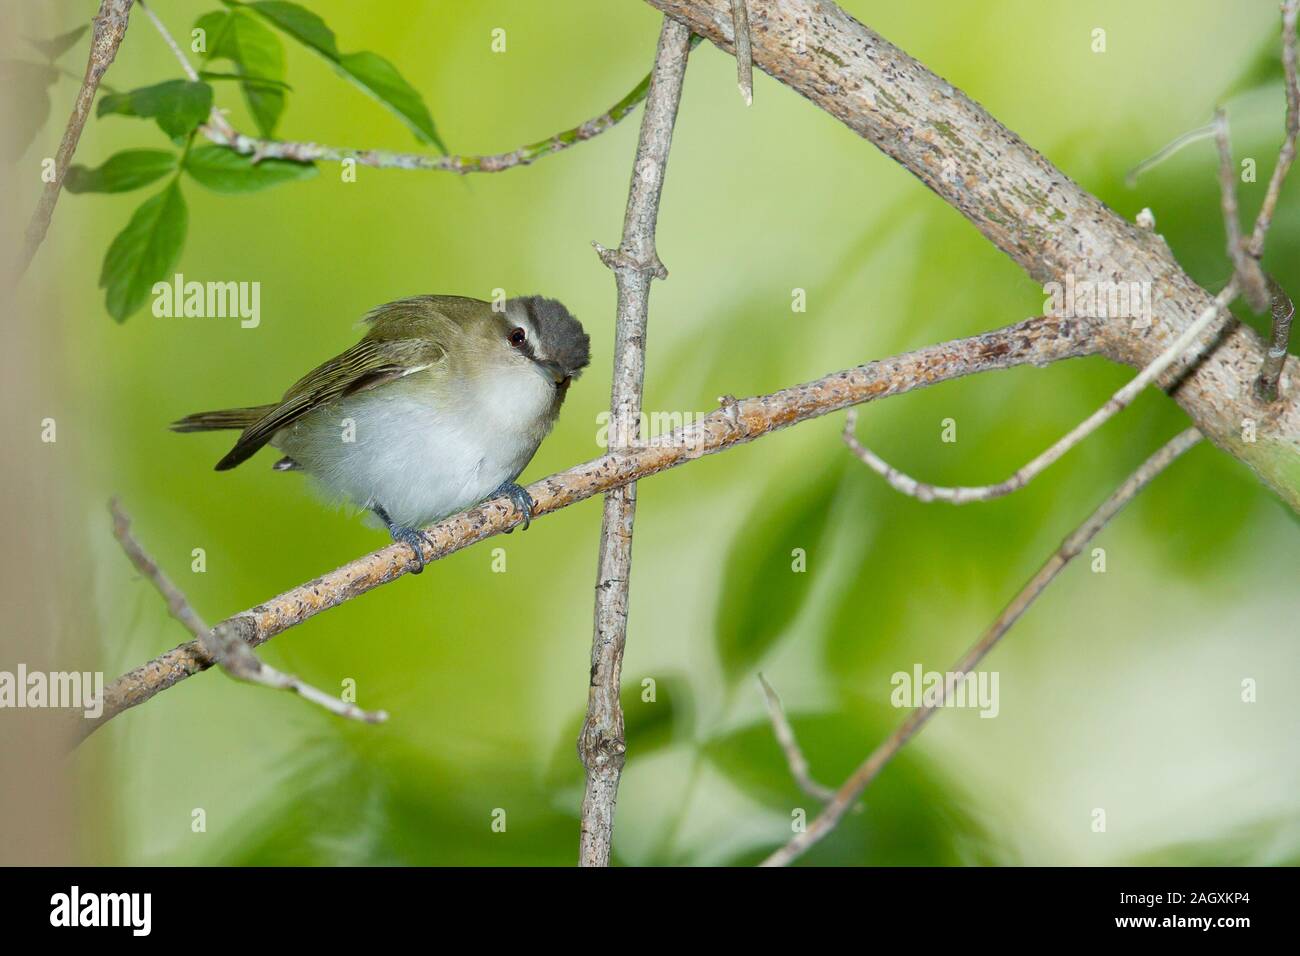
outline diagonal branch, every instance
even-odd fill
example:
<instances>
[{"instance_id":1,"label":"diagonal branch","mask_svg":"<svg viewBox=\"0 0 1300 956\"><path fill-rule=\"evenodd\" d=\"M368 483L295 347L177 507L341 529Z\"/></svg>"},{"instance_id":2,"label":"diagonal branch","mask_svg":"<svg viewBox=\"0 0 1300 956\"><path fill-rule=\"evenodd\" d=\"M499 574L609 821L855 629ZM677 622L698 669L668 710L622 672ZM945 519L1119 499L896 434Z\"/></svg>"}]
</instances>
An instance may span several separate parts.
<instances>
[{"instance_id":1,"label":"diagonal branch","mask_svg":"<svg viewBox=\"0 0 1300 956\"><path fill-rule=\"evenodd\" d=\"M856 412L851 409L846 418L843 440L856 457L882 477L896 490L924 502L945 501L955 505L998 498L1017 491L1111 418L1130 405L1140 392L1186 352L1192 342L1202 335L1227 307L1236 295L1237 281L1234 277L1195 322L1157 358L1111 397L1104 405L1041 454L1003 481L993 485L946 487L920 482L890 465L858 441L855 435Z\"/></svg>"},{"instance_id":2,"label":"diagonal branch","mask_svg":"<svg viewBox=\"0 0 1300 956\"><path fill-rule=\"evenodd\" d=\"M1095 354L1097 347L1092 329L1076 321L1041 316L998 330L872 362L759 397L732 402L691 425L625 451L615 451L533 483L528 490L535 503L535 518L640 479L753 440L780 429L861 403L897 395L962 376L1026 365L1040 366L1060 360ZM232 617L249 621L248 644L255 647L316 615L399 578L417 565L408 545L394 543ZM124 674L106 688L103 714L96 720L83 722L84 735L116 716L212 665L197 641L189 641ZM442 521L428 529L423 555L427 564L510 529L519 519L516 507L503 497Z\"/></svg>"},{"instance_id":3,"label":"diagonal branch","mask_svg":"<svg viewBox=\"0 0 1300 956\"><path fill-rule=\"evenodd\" d=\"M665 17L661 32L632 172L621 243L615 252L596 245L600 258L615 274L618 298L609 432L613 448L623 449L639 441L649 296L652 279L667 276L654 245L661 192L690 49L690 33L684 25ZM588 706L577 749L586 771L586 785L581 814L580 866L608 866L612 841L613 817L626 748L620 698L620 676L626 638L636 486L630 482L606 493L600 535Z\"/></svg>"},{"instance_id":4,"label":"diagonal branch","mask_svg":"<svg viewBox=\"0 0 1300 956\"><path fill-rule=\"evenodd\" d=\"M799 745L792 726L786 716L779 697L761 671L758 678L776 739L786 758L791 774L799 788L807 795L823 803L827 802L834 798L836 791L819 783L812 777L808 762Z\"/></svg>"},{"instance_id":5,"label":"diagonal branch","mask_svg":"<svg viewBox=\"0 0 1300 956\"><path fill-rule=\"evenodd\" d=\"M793 861L833 830L843 816L891 759L902 749L944 703L960 679L972 671L1063 569L1109 521L1157 475L1203 437L1196 428L1191 428L1178 435L1149 458L1081 525L1063 540L1061 545L1007 606L984 634L948 672L943 690L935 700L913 710L903 724L866 759L843 784L816 819L763 862L763 866L783 866Z\"/></svg>"},{"instance_id":6,"label":"diagonal branch","mask_svg":"<svg viewBox=\"0 0 1300 956\"><path fill-rule=\"evenodd\" d=\"M352 160L368 167L452 172L460 174L497 172L528 165L604 133L626 118L647 95L651 79L648 74L628 93L605 112L565 131L507 152L493 154L436 156L427 154L323 145L312 142L275 140L252 137L238 131L216 106L200 131L210 142L259 161L265 159L281 159L302 162L341 162ZM140 1L153 24L175 56L188 78L198 80L198 74L170 32L157 16ZM699 37L691 37L691 50L700 42Z\"/></svg>"},{"instance_id":7,"label":"diagonal branch","mask_svg":"<svg viewBox=\"0 0 1300 956\"><path fill-rule=\"evenodd\" d=\"M26 231L26 242L18 268L20 276L27 268L44 240L67 173L102 79L115 57L126 31L133 0L101 0L98 12L93 19L93 28L87 67L63 136L55 156L54 179L46 184Z\"/></svg>"},{"instance_id":8,"label":"diagonal branch","mask_svg":"<svg viewBox=\"0 0 1300 956\"><path fill-rule=\"evenodd\" d=\"M1184 271L1160 237L1125 220L1056 167L962 91L827 0L746 0L754 64L874 144L924 183L1040 283L1127 284L1145 289L1154 308L1150 328L1135 330L1125 315L1098 320L1095 330L1103 355L1136 368L1146 367L1203 314L1213 298ZM1254 383L1265 356L1265 344L1249 326L1228 322L1211 354L1177 360L1158 381L1214 444L1246 464L1295 511L1300 512L1300 395L1286 392L1264 412L1254 395ZM649 5L688 24L692 30L729 53L736 49L730 0L645 0ZM1300 375L1300 364L1288 357L1282 380Z\"/></svg>"},{"instance_id":9,"label":"diagonal branch","mask_svg":"<svg viewBox=\"0 0 1300 956\"><path fill-rule=\"evenodd\" d=\"M132 563L163 597L170 613L194 635L201 650L230 676L236 679L294 693L342 717L370 723L384 722L388 717L384 711L366 711L309 685L264 663L253 653L246 640L247 618L234 618L211 629L203 622L188 600L130 532L130 517L122 510L117 500L110 501L114 535Z\"/></svg>"}]
</instances>

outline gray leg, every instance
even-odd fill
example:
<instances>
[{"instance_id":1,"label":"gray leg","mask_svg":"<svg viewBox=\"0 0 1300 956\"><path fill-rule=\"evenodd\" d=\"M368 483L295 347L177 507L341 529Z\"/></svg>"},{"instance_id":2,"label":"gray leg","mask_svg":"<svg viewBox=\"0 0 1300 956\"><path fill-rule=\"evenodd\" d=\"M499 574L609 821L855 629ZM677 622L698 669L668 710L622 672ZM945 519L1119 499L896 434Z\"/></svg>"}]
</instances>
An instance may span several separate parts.
<instances>
[{"instance_id":1,"label":"gray leg","mask_svg":"<svg viewBox=\"0 0 1300 956\"><path fill-rule=\"evenodd\" d=\"M534 501L523 487L512 481L508 481L503 483L488 496L489 499L499 497L507 497L522 515L522 529L527 531L534 508ZM513 527L506 530L506 534L513 531Z\"/></svg>"},{"instance_id":2,"label":"gray leg","mask_svg":"<svg viewBox=\"0 0 1300 956\"><path fill-rule=\"evenodd\" d=\"M375 504L372 509L379 518L383 521L394 541L406 544L412 548L417 565L410 573L419 574L424 570L425 562L421 545L426 542L431 543L425 533L418 529L400 526L393 521L382 506Z\"/></svg>"}]
</instances>

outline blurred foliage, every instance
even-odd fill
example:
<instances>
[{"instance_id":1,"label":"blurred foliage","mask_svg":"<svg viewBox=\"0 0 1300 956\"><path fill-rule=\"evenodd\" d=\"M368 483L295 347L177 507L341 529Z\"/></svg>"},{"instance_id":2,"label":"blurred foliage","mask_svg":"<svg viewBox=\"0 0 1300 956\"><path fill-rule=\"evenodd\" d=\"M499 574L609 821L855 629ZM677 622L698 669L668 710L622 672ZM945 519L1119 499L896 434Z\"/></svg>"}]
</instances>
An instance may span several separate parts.
<instances>
[{"instance_id":1,"label":"blurred foliage","mask_svg":"<svg viewBox=\"0 0 1300 956\"><path fill-rule=\"evenodd\" d=\"M116 674L184 637L111 541L102 501L120 493L141 539L210 620L250 606L385 542L382 532L325 508L261 457L226 475L211 472L223 438L168 434L165 423L196 409L262 402L357 337L353 324L373 305L414 293L544 293L564 299L592 333L593 361L524 481L594 456L613 338L614 286L588 242L614 240L621 225L638 114L612 131L527 168L481 176L361 168L350 183L329 163L263 191L277 167L220 157L198 141L168 153L153 122L91 121L78 149L78 184L100 194L64 196L35 267L27 318L49 324L61 351L43 359L59 385L60 448L75 458L81 495L66 506L84 529L101 667ZM641 482L624 694L629 750L615 841L620 863L754 863L790 835L792 808L817 809L794 788L752 677L760 665L784 699L817 779L836 786L903 717L888 701L893 671L947 668L1057 544L1139 461L1186 423L1175 404L1150 393L1024 490L1002 500L958 508L903 499L847 456L836 414ZM259 650L270 663L329 690L354 680L360 703L394 715L383 727L346 726L288 696L205 674L119 718L82 748L84 857L98 863L572 864L582 783L574 745L586 696L599 502L589 501L465 552L296 627ZM1064 573L988 661L1002 676L999 718L944 712L876 780L858 811L805 859L822 864L1294 862L1299 703L1286 678L1300 665L1297 525L1243 466L1206 446L1179 461L1099 536L1108 572L1090 573L1088 554ZM758 394L884 355L1016 321L1042 310L1043 292L954 212L870 145L762 74L749 111L737 97L733 61L704 44L692 56L664 194L657 246L672 275L652 291L646 409L703 413L723 394ZM1275 2L909 4L845 0L847 9L953 82L1126 218L1149 206L1178 259L1207 286L1227 280L1212 142L1198 141L1125 186L1125 172L1228 102L1237 157L1257 160L1258 180L1240 186L1243 215L1254 215L1281 141L1282 89L1255 65L1278 36ZM646 75L660 17L643 3L442 2L237 4L180 0L157 10L183 44L196 21L236 30L207 50L203 81L240 130L344 146L410 149L412 136L462 154L509 150L598 116ZM859 437L908 473L947 484L1001 480L1099 405L1133 372L1091 359L956 381L861 409ZM84 36L34 49L16 36L0 52L27 82L0 91L27 170L54 150L73 93ZM253 331L229 319L156 318L141 308L149 270L203 280L262 282L262 323ZM108 79L120 95L181 79L175 60L143 17L135 17ZM1264 263L1287 287L1300 289L1300 191L1289 184ZM91 16L92 0L28 1L26 37L58 38ZM169 246L131 217L166 196L187 210L191 228ZM106 310L93 264L118 247ZM172 176L152 199L118 194ZM939 441L943 419L957 419L958 442ZM1107 810L1109 833L1091 832L1092 810ZM1244 679L1258 681L1257 703L1240 702ZM205 549L207 572L189 573L194 548ZM806 550L807 572L792 571L794 548ZM185 174L213 189L179 191Z\"/></svg>"}]
</instances>

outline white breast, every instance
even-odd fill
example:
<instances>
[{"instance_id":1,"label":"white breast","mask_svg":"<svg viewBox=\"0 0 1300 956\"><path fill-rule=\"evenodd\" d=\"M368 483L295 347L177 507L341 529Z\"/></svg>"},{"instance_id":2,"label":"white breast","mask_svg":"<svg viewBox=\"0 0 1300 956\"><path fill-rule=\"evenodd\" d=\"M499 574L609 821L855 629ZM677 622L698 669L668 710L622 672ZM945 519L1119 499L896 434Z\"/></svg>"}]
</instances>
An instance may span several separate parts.
<instances>
[{"instance_id":1,"label":"white breast","mask_svg":"<svg viewBox=\"0 0 1300 956\"><path fill-rule=\"evenodd\" d=\"M504 482L514 480L530 460L551 425L555 391L545 377L529 368L493 376L472 393L464 391L435 404L417 375L354 395L308 416L276 436L275 445L297 461L329 496L369 510L379 504L400 526L419 527L478 503Z\"/></svg>"}]
</instances>

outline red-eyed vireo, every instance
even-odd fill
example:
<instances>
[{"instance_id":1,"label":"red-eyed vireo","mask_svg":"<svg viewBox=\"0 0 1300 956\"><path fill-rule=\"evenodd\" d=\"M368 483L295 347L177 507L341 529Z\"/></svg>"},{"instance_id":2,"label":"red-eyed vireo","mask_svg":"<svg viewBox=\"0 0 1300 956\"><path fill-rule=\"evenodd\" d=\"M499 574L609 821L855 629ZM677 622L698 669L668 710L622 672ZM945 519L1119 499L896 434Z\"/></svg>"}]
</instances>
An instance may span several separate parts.
<instances>
[{"instance_id":1,"label":"red-eyed vireo","mask_svg":"<svg viewBox=\"0 0 1300 956\"><path fill-rule=\"evenodd\" d=\"M553 426L570 383L589 362L589 336L560 302L538 296L507 299L503 309L473 298L428 295L405 299L378 307L364 319L369 328L360 342L296 382L278 403L194 414L175 422L171 428L183 432L238 428L243 433L215 469L232 469L268 443L285 454L273 467L307 472L330 497L375 512L395 539L411 545L422 571L421 527L494 496L508 495L528 521L534 502L515 481Z\"/></svg>"}]
</instances>

